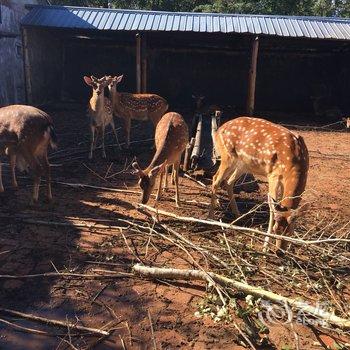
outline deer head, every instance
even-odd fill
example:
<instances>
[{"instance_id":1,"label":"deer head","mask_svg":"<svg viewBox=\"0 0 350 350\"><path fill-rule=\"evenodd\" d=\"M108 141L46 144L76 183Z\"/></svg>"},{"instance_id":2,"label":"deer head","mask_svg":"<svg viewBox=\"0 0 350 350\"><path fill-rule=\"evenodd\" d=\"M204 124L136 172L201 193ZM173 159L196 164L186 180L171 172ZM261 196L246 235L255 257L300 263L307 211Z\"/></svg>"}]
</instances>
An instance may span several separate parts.
<instances>
[{"instance_id":1,"label":"deer head","mask_svg":"<svg viewBox=\"0 0 350 350\"><path fill-rule=\"evenodd\" d=\"M196 108L199 109L203 106L205 98L205 96L201 95L196 95L192 94L192 99L194 100Z\"/></svg>"},{"instance_id":2,"label":"deer head","mask_svg":"<svg viewBox=\"0 0 350 350\"><path fill-rule=\"evenodd\" d=\"M83 77L86 84L92 87L94 94L95 92L98 96L100 95L104 92L104 88L110 84L112 78L110 77L103 77L99 79L93 76L85 76Z\"/></svg>"},{"instance_id":3,"label":"deer head","mask_svg":"<svg viewBox=\"0 0 350 350\"><path fill-rule=\"evenodd\" d=\"M147 203L149 199L155 184L155 181L158 174L162 167L162 164L154 167L147 173L142 170L137 162L135 162L131 165L134 169L134 174L138 176L139 176L139 186L141 187L142 191L141 201L142 205Z\"/></svg>"},{"instance_id":4,"label":"deer head","mask_svg":"<svg viewBox=\"0 0 350 350\"><path fill-rule=\"evenodd\" d=\"M292 235L295 227L297 218L303 216L309 208L309 205L306 203L300 207L296 209L292 209L286 210L287 208L282 207L279 203L276 202L272 199L274 203L274 218L275 222L273 228L273 233L281 235ZM276 241L277 248L281 248L281 241Z\"/></svg>"},{"instance_id":5,"label":"deer head","mask_svg":"<svg viewBox=\"0 0 350 350\"><path fill-rule=\"evenodd\" d=\"M110 91L114 89L116 90L118 84L122 81L123 77L123 75L119 75L121 76L107 76L104 78L109 79L108 87Z\"/></svg>"}]
</instances>

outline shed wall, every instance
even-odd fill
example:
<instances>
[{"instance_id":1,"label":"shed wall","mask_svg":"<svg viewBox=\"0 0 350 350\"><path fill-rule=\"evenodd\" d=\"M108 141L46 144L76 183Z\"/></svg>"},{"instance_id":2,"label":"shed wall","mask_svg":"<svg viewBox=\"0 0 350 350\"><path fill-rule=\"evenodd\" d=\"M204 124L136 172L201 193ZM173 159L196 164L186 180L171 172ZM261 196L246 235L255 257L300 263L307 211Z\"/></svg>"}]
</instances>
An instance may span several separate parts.
<instances>
[{"instance_id":1,"label":"shed wall","mask_svg":"<svg viewBox=\"0 0 350 350\"><path fill-rule=\"evenodd\" d=\"M37 4L37 0L19 1L9 0L0 2L1 17L0 22L0 102L0 106L18 103L25 103L24 77L23 64L22 41L19 20L28 12L25 8L25 3Z\"/></svg>"}]
</instances>

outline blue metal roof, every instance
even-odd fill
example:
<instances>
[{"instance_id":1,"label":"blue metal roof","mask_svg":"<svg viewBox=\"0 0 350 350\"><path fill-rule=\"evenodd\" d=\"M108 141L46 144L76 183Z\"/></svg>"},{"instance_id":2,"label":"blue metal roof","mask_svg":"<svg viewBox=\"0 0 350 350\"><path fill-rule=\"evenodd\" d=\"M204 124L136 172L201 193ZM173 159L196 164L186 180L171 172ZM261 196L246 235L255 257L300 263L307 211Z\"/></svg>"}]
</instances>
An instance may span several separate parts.
<instances>
[{"instance_id":1,"label":"blue metal roof","mask_svg":"<svg viewBox=\"0 0 350 350\"><path fill-rule=\"evenodd\" d=\"M270 35L286 37L344 40L350 40L350 19L315 17L291 16L251 15L231 14L203 13L186 13L113 9L57 6L33 6L30 11L21 21L22 25L27 26L81 29L129 31L164 31L222 33L245 33L261 35Z\"/></svg>"}]
</instances>

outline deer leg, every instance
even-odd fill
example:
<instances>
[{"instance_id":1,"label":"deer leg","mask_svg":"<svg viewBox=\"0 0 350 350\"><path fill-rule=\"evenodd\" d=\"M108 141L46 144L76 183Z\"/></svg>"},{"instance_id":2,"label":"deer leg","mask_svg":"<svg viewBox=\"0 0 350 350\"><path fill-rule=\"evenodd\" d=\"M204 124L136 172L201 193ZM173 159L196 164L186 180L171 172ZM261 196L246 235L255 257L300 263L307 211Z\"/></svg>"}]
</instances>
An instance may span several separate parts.
<instances>
[{"instance_id":1,"label":"deer leg","mask_svg":"<svg viewBox=\"0 0 350 350\"><path fill-rule=\"evenodd\" d=\"M40 185L41 179L41 177L36 175L35 174L34 179L33 191L31 203L34 204L38 202L39 192Z\"/></svg>"},{"instance_id":2,"label":"deer leg","mask_svg":"<svg viewBox=\"0 0 350 350\"><path fill-rule=\"evenodd\" d=\"M0 159L0 192L4 192L4 189L2 179L2 164Z\"/></svg>"},{"instance_id":3,"label":"deer leg","mask_svg":"<svg viewBox=\"0 0 350 350\"><path fill-rule=\"evenodd\" d=\"M52 202L52 197L51 180L51 176L50 165L47 156L47 152L43 158L43 170L45 174L46 178L47 188L47 198L48 202Z\"/></svg>"},{"instance_id":4,"label":"deer leg","mask_svg":"<svg viewBox=\"0 0 350 350\"><path fill-rule=\"evenodd\" d=\"M89 159L92 159L93 155L93 151L96 145L96 140L97 138L95 134L96 133L96 129L95 126L91 125L91 141L90 148Z\"/></svg>"},{"instance_id":5,"label":"deer leg","mask_svg":"<svg viewBox=\"0 0 350 350\"><path fill-rule=\"evenodd\" d=\"M212 187L212 192L210 208L209 214L209 218L213 218L214 216L214 211L215 207L219 204L217 200L216 193L218 189L219 189L222 182L227 177L228 169L224 163L223 161L222 161L218 170L214 176L213 178Z\"/></svg>"},{"instance_id":6,"label":"deer leg","mask_svg":"<svg viewBox=\"0 0 350 350\"><path fill-rule=\"evenodd\" d=\"M156 201L160 201L159 200L161 196L162 188L163 175L166 170L166 165L162 170L161 168L160 175L158 189L156 197Z\"/></svg>"},{"instance_id":7,"label":"deer leg","mask_svg":"<svg viewBox=\"0 0 350 350\"><path fill-rule=\"evenodd\" d=\"M268 202L269 208L269 221L267 233L271 234L273 230L274 220L274 200L276 200L278 195L277 190L278 190L277 181L274 177L268 180L269 184ZM270 237L266 236L265 239L263 248L265 249L263 250L267 250L269 242Z\"/></svg>"},{"instance_id":8,"label":"deer leg","mask_svg":"<svg viewBox=\"0 0 350 350\"><path fill-rule=\"evenodd\" d=\"M171 175L172 185L175 185L175 176L174 178L175 175L174 170L174 166L173 164Z\"/></svg>"},{"instance_id":9,"label":"deer leg","mask_svg":"<svg viewBox=\"0 0 350 350\"><path fill-rule=\"evenodd\" d=\"M177 161L177 162L173 164L173 168L172 173L175 175L171 176L174 178L175 184L175 197L176 207L180 207L179 189L178 188L178 180L179 170L180 160Z\"/></svg>"},{"instance_id":10,"label":"deer leg","mask_svg":"<svg viewBox=\"0 0 350 350\"><path fill-rule=\"evenodd\" d=\"M229 199L229 204L232 212L236 218L240 216L240 213L237 206L236 200L235 200L233 188L236 181L240 176L243 173L239 170L238 166L230 177L227 182L227 188Z\"/></svg>"},{"instance_id":11,"label":"deer leg","mask_svg":"<svg viewBox=\"0 0 350 350\"><path fill-rule=\"evenodd\" d=\"M105 125L103 124L101 128L102 138L102 157L105 158L106 158L105 145Z\"/></svg>"},{"instance_id":12,"label":"deer leg","mask_svg":"<svg viewBox=\"0 0 350 350\"><path fill-rule=\"evenodd\" d=\"M16 155L15 153L11 153L9 157L10 159L10 166L11 170L12 184L14 188L18 188L18 184L17 182L15 170L16 166Z\"/></svg>"},{"instance_id":13,"label":"deer leg","mask_svg":"<svg viewBox=\"0 0 350 350\"><path fill-rule=\"evenodd\" d=\"M163 190L166 191L168 188L168 177L169 165L166 165L165 168L164 184Z\"/></svg>"},{"instance_id":14,"label":"deer leg","mask_svg":"<svg viewBox=\"0 0 350 350\"><path fill-rule=\"evenodd\" d=\"M115 137L119 150L121 149L121 148L118 138L116 130L114 121L112 119L111 123L110 123Z\"/></svg>"}]
</instances>

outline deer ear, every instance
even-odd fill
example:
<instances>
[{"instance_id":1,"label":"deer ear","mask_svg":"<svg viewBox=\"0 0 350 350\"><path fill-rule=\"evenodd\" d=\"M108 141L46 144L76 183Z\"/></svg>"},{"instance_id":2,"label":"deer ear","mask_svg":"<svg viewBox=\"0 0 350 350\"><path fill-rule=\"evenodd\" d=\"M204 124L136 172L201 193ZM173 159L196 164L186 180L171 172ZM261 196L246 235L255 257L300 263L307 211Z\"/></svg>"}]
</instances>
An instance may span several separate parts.
<instances>
[{"instance_id":1,"label":"deer ear","mask_svg":"<svg viewBox=\"0 0 350 350\"><path fill-rule=\"evenodd\" d=\"M160 165L159 165L155 167L151 170L149 174L151 176L149 177L153 177L157 176L157 175L161 169L162 168L162 164Z\"/></svg>"},{"instance_id":2,"label":"deer ear","mask_svg":"<svg viewBox=\"0 0 350 350\"><path fill-rule=\"evenodd\" d=\"M133 166L134 171L132 172L133 174L138 176L141 177L145 174L144 173L137 162L136 161L132 163L132 168Z\"/></svg>"},{"instance_id":3,"label":"deer ear","mask_svg":"<svg viewBox=\"0 0 350 350\"><path fill-rule=\"evenodd\" d=\"M90 86L92 86L92 82L93 83L91 78L87 76L84 76L83 78L86 84Z\"/></svg>"},{"instance_id":4,"label":"deer ear","mask_svg":"<svg viewBox=\"0 0 350 350\"><path fill-rule=\"evenodd\" d=\"M123 75L119 75L121 76L116 76L115 79L116 82L119 83L122 81L123 77Z\"/></svg>"}]
</instances>

